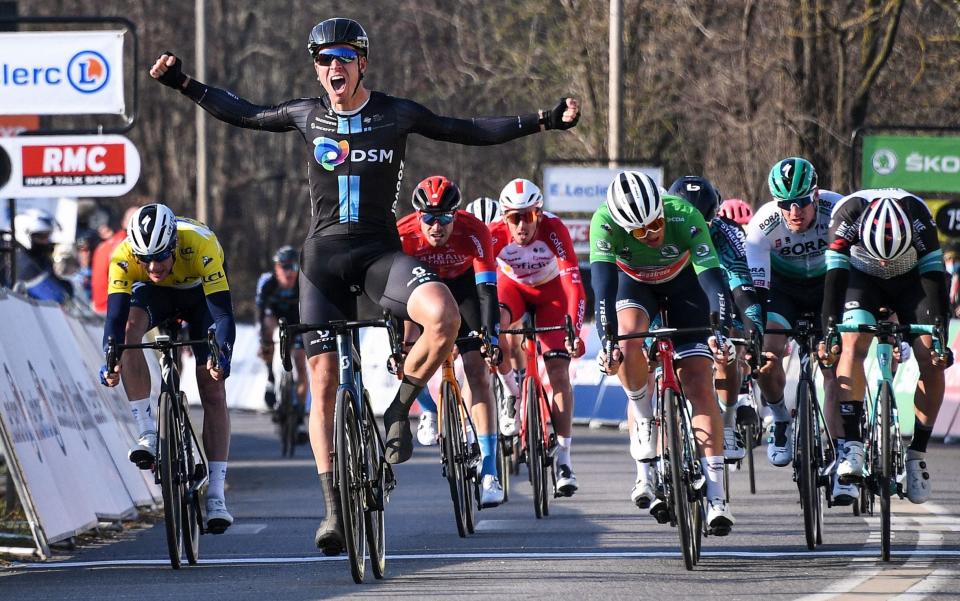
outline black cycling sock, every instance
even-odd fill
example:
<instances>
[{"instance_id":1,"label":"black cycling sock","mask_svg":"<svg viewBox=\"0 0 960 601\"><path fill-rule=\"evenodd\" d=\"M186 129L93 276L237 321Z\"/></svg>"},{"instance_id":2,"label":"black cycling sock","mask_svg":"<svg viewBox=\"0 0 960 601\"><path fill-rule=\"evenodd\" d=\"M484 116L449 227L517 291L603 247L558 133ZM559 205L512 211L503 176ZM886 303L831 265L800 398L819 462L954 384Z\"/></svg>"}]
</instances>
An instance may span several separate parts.
<instances>
[{"instance_id":1,"label":"black cycling sock","mask_svg":"<svg viewBox=\"0 0 960 601\"><path fill-rule=\"evenodd\" d=\"M843 438L849 441L862 441L862 436L860 431L863 408L863 403L859 402L839 402L839 408L843 429Z\"/></svg>"},{"instance_id":2,"label":"black cycling sock","mask_svg":"<svg viewBox=\"0 0 960 601\"><path fill-rule=\"evenodd\" d=\"M408 411L416 398L424 388L425 383L416 383L412 381L405 375L402 380L393 402L394 405L398 403Z\"/></svg>"},{"instance_id":3,"label":"black cycling sock","mask_svg":"<svg viewBox=\"0 0 960 601\"><path fill-rule=\"evenodd\" d=\"M339 517L339 505L337 499L337 492L334 487L332 472L328 472L319 474L322 492L323 492L325 508L325 518L329 518Z\"/></svg>"},{"instance_id":4,"label":"black cycling sock","mask_svg":"<svg viewBox=\"0 0 960 601\"><path fill-rule=\"evenodd\" d=\"M912 440L909 449L920 452L926 452L927 446L930 438L932 434L933 428L923 425L918 418L915 418L915 422Z\"/></svg>"}]
</instances>

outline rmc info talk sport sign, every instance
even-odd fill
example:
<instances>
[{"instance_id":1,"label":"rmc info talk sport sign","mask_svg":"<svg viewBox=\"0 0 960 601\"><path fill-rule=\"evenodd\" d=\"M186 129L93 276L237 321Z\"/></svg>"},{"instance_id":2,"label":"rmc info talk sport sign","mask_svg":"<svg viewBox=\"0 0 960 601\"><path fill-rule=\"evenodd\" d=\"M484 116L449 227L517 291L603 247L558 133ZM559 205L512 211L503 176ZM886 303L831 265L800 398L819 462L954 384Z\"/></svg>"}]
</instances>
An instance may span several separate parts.
<instances>
[{"instance_id":1,"label":"rmc info talk sport sign","mask_svg":"<svg viewBox=\"0 0 960 601\"><path fill-rule=\"evenodd\" d=\"M0 33L0 114L16 115L91 114L121 114L125 113L123 83L123 31L70 31L66 32L26 32Z\"/></svg>"},{"instance_id":2,"label":"rmc info talk sport sign","mask_svg":"<svg viewBox=\"0 0 960 601\"><path fill-rule=\"evenodd\" d=\"M862 188L902 188L912 192L960 193L960 136L913 136L891 135L868 135L863 138L862 177Z\"/></svg>"}]
</instances>

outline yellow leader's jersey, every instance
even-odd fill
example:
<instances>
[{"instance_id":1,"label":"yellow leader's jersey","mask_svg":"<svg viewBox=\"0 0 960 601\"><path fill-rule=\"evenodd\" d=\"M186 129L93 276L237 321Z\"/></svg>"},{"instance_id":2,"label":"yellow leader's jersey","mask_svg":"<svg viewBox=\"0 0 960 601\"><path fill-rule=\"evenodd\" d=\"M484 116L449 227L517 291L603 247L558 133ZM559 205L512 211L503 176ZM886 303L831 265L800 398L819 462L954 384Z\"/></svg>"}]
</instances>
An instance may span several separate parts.
<instances>
[{"instance_id":1,"label":"yellow leader's jersey","mask_svg":"<svg viewBox=\"0 0 960 601\"><path fill-rule=\"evenodd\" d=\"M186 289L202 285L205 295L229 290L224 264L224 253L214 233L204 223L187 218L177 217L177 243L172 270L168 276L159 282L151 282L145 265L139 262L133 253L128 239L124 240L113 253L110 264L108 294L119 293L131 294L134 284L138 282L149 282L154 285Z\"/></svg>"}]
</instances>

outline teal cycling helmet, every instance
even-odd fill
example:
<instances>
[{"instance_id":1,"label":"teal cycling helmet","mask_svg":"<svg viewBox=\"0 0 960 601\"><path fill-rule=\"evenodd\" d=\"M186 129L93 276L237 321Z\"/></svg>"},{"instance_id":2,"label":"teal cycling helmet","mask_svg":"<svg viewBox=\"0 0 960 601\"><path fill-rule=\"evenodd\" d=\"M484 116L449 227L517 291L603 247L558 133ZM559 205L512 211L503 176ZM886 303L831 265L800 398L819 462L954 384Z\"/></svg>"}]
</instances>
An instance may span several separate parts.
<instances>
[{"instance_id":1,"label":"teal cycling helmet","mask_svg":"<svg viewBox=\"0 0 960 601\"><path fill-rule=\"evenodd\" d=\"M771 195L776 199L785 200L791 200L811 196L817 187L817 175L812 163L800 157L788 157L775 164L771 170L768 179L768 184Z\"/></svg>"}]
</instances>

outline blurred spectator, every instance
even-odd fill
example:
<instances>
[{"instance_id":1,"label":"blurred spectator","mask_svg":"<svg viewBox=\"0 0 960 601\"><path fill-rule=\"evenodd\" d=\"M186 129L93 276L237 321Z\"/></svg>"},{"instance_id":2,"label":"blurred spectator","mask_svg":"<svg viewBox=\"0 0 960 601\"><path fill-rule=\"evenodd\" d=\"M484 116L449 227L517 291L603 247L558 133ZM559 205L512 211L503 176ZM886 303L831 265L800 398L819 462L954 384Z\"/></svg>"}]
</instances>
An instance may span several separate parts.
<instances>
[{"instance_id":1,"label":"blurred spectator","mask_svg":"<svg viewBox=\"0 0 960 601\"><path fill-rule=\"evenodd\" d=\"M949 241L944 246L944 261L946 269L946 274L948 279L947 283L949 292L950 312L952 316L960 318L960 242L954 241Z\"/></svg>"},{"instance_id":2,"label":"blurred spectator","mask_svg":"<svg viewBox=\"0 0 960 601\"><path fill-rule=\"evenodd\" d=\"M17 251L16 265L17 271L14 290L37 300L52 300L62 304L73 296L73 288L71 283L57 276L54 268L53 257L54 245L51 241L51 236L55 228L59 227L54 217L47 210L31 208L15 217L15 234L20 247Z\"/></svg>"},{"instance_id":3,"label":"blurred spectator","mask_svg":"<svg viewBox=\"0 0 960 601\"><path fill-rule=\"evenodd\" d=\"M110 259L114 251L126 237L126 224L138 207L134 206L127 209L121 220L113 218L104 221L98 225L97 232L101 240L93 252L91 263L91 304L93 311L99 315L106 315L107 303L108 274L110 263Z\"/></svg>"}]
</instances>

